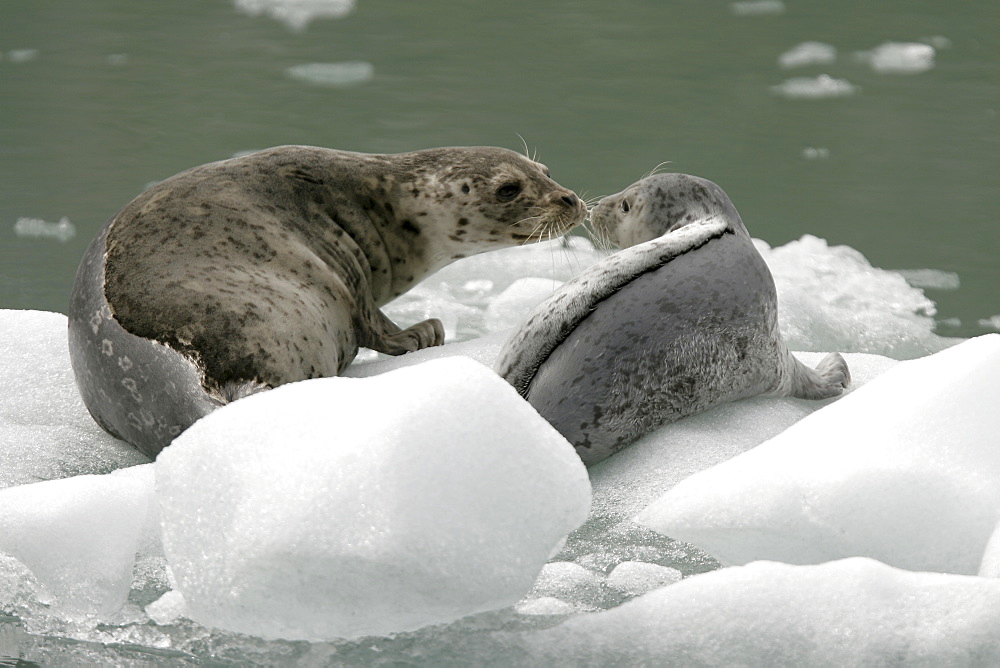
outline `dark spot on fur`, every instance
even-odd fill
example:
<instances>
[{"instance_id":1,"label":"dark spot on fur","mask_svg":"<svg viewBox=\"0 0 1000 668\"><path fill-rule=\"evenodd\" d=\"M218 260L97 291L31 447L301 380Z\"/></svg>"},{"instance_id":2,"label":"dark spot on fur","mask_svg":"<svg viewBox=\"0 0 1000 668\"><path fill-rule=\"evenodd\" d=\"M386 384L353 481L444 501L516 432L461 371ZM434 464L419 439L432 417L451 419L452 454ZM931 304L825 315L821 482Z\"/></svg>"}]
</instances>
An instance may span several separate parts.
<instances>
[{"instance_id":1,"label":"dark spot on fur","mask_svg":"<svg viewBox=\"0 0 1000 668\"><path fill-rule=\"evenodd\" d=\"M469 224L469 219L463 217L459 219L457 224L461 227L463 227Z\"/></svg>"},{"instance_id":2,"label":"dark spot on fur","mask_svg":"<svg viewBox=\"0 0 1000 668\"><path fill-rule=\"evenodd\" d=\"M414 222L408 219L403 221L402 225L403 229L412 234L420 234L421 230Z\"/></svg>"},{"instance_id":3,"label":"dark spot on fur","mask_svg":"<svg viewBox=\"0 0 1000 668\"><path fill-rule=\"evenodd\" d=\"M469 194L471 189L470 188L468 184L463 184L461 188L463 194Z\"/></svg>"}]
</instances>

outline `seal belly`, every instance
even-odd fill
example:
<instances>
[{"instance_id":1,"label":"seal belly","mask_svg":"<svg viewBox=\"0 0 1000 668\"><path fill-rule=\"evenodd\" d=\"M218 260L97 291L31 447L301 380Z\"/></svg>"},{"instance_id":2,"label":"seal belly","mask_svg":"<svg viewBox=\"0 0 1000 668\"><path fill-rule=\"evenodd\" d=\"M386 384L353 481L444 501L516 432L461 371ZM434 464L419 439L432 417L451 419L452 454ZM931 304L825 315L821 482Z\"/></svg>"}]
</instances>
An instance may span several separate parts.
<instances>
[{"instance_id":1,"label":"seal belly","mask_svg":"<svg viewBox=\"0 0 1000 668\"><path fill-rule=\"evenodd\" d=\"M79 266L70 303L68 341L71 362L77 384L85 405L95 420L109 433L132 444L149 457L154 457L186 428L219 406L203 390L197 369L191 361L165 345L131 334L121 327L114 318L104 293L104 265L107 231L106 225L101 234L90 244Z\"/></svg>"},{"instance_id":2,"label":"seal belly","mask_svg":"<svg viewBox=\"0 0 1000 668\"><path fill-rule=\"evenodd\" d=\"M779 379L774 285L765 264L746 236L729 233L637 277L594 307L592 311L542 363L528 389L528 402L575 446L586 464L597 462L659 426L722 403L768 391Z\"/></svg>"}]
</instances>

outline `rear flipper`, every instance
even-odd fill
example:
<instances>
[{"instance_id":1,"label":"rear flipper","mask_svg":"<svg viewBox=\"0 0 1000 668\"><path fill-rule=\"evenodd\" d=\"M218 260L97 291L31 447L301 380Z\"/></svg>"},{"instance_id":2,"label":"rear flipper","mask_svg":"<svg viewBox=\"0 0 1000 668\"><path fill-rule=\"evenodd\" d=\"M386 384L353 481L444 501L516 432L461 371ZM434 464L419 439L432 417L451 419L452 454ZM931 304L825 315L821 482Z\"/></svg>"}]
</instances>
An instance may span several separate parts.
<instances>
[{"instance_id":1,"label":"rear flipper","mask_svg":"<svg viewBox=\"0 0 1000 668\"><path fill-rule=\"evenodd\" d=\"M359 332L359 344L382 353L392 355L399 355L429 347L443 345L445 337L444 329L440 320L433 318L422 321L402 330L380 311L376 310L376 322L369 325L367 331Z\"/></svg>"},{"instance_id":2,"label":"rear flipper","mask_svg":"<svg viewBox=\"0 0 1000 668\"><path fill-rule=\"evenodd\" d=\"M788 396L805 399L816 400L839 396L850 384L850 373L847 363L839 353L831 353L824 357L813 371L795 359L795 368L792 386Z\"/></svg>"}]
</instances>

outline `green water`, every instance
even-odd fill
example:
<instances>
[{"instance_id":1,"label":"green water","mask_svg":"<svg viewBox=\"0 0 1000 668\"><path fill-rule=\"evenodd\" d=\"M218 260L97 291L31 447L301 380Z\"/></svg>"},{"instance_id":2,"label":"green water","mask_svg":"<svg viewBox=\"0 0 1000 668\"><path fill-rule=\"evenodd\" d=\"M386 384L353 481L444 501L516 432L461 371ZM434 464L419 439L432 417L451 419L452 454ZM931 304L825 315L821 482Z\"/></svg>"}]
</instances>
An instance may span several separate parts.
<instances>
[{"instance_id":1,"label":"green water","mask_svg":"<svg viewBox=\"0 0 1000 668\"><path fill-rule=\"evenodd\" d=\"M277 144L302 143L370 152L396 152L443 145L493 144L521 150L521 135L561 183L589 197L617 191L665 160L670 169L708 177L727 189L753 235L778 246L807 233L854 247L878 267L903 269L926 268L958 273L959 289L927 291L939 306L939 333L968 336L991 330L978 321L999 314L1000 96L1000 4L994 0L947 3L904 0L786 1L784 12L743 16L726 3L696 0L554 1L361 0L346 18L317 20L300 33L271 18L240 13L231 1L3 0L0 15L0 307L64 311L78 259L98 227L148 184L194 165ZM933 68L918 74L880 74L854 56L888 41L913 42L941 36ZM296 80L285 72L298 64L369 62L375 71L370 80L329 87ZM826 73L860 88L853 96L825 99L786 99L771 90L787 79ZM836 62L788 70L779 67L778 56L808 39L838 48ZM77 232L69 241L18 236L13 228L21 216L56 221L66 216Z\"/></svg>"}]
</instances>

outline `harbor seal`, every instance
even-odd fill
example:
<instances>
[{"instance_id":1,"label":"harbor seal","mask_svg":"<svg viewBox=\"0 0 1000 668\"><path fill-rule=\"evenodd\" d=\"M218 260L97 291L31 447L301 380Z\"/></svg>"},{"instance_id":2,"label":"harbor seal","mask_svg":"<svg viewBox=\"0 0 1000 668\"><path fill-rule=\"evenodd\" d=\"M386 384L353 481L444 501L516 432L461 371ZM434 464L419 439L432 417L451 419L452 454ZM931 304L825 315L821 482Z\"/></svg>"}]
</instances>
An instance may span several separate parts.
<instances>
[{"instance_id":1,"label":"harbor seal","mask_svg":"<svg viewBox=\"0 0 1000 668\"><path fill-rule=\"evenodd\" d=\"M758 395L821 399L840 395L851 379L847 366L840 354L827 355L814 371L800 363L783 344L777 325L776 293L773 279L729 197L711 181L683 174L656 174L598 202L590 216L596 235L625 248L583 271L541 303L501 349L496 368L575 448L587 466L602 460L657 427L723 403Z\"/></svg>"},{"instance_id":2,"label":"harbor seal","mask_svg":"<svg viewBox=\"0 0 1000 668\"><path fill-rule=\"evenodd\" d=\"M395 355L443 343L443 326L434 318L401 330L378 308L451 261L488 250L560 236L584 219L587 209L577 196L551 179L546 167L509 150L489 147L444 148L389 155L371 155L305 146L283 146L190 169L159 183L136 198L107 223L86 251L77 273L69 311L69 349L77 384L89 412L103 428L153 458L196 419L237 398L293 381L339 374L352 362L360 346Z\"/></svg>"}]
</instances>

